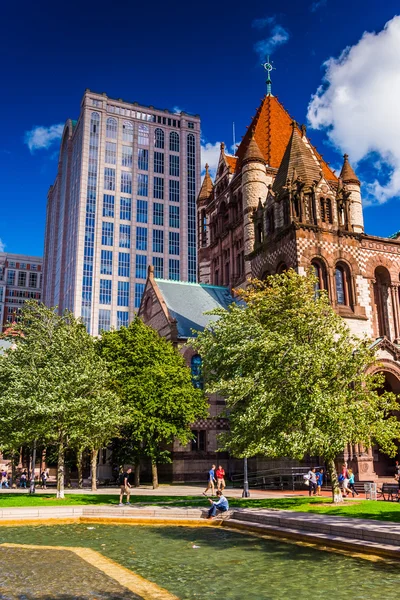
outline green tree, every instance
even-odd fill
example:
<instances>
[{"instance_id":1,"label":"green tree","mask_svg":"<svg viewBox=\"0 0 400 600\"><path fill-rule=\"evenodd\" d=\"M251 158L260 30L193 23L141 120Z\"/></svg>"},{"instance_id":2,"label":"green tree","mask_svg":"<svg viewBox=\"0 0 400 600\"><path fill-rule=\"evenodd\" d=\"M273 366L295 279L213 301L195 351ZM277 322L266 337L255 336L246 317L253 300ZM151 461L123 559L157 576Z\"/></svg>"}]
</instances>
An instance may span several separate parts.
<instances>
[{"instance_id":1,"label":"green tree","mask_svg":"<svg viewBox=\"0 0 400 600\"><path fill-rule=\"evenodd\" d=\"M65 452L68 447L77 447L80 440L84 439L87 446L94 440L98 448L117 433L120 416L120 404L118 395L110 386L110 379L105 362L96 351L95 341L87 332L81 321L68 312L59 316L55 310L33 301L24 304L20 323L14 327L13 336L15 347L0 357L0 408L5 432L14 431L13 437L18 443L31 444L34 439L43 445L54 445L57 450L57 497L64 497L64 474Z\"/></svg>"},{"instance_id":2,"label":"green tree","mask_svg":"<svg viewBox=\"0 0 400 600\"><path fill-rule=\"evenodd\" d=\"M207 402L202 392L192 386L190 369L186 366L183 358L171 343L160 337L157 332L137 318L126 328L122 328L117 331L105 332L99 342L100 352L107 362L113 377L115 391L121 395L124 408L124 431L133 441L129 446L129 452L137 452L150 458L152 466L153 487L158 487L157 463L170 460L167 446L177 439L184 445L192 438L190 427L197 419L207 415Z\"/></svg>"},{"instance_id":3,"label":"green tree","mask_svg":"<svg viewBox=\"0 0 400 600\"><path fill-rule=\"evenodd\" d=\"M341 499L334 459L342 453L347 444L361 443L367 446L376 442L384 452L393 455L396 449L393 440L400 437L400 424L391 413L399 407L392 393L382 393L382 376L371 374L370 368L377 358L367 339L361 340L351 335L344 321L331 308L326 293L316 290L317 279L311 274L302 277L291 270L281 275L271 276L264 282L254 280L246 291L240 289L239 294L245 305L234 304L227 310L213 311L221 318L216 322L212 322L192 343L203 358L208 391L221 393L226 399L230 414L230 432L222 440L224 446L237 456L248 457L259 454L271 457L291 457L302 460L307 455L324 457L331 478L334 501Z\"/></svg>"}]
</instances>

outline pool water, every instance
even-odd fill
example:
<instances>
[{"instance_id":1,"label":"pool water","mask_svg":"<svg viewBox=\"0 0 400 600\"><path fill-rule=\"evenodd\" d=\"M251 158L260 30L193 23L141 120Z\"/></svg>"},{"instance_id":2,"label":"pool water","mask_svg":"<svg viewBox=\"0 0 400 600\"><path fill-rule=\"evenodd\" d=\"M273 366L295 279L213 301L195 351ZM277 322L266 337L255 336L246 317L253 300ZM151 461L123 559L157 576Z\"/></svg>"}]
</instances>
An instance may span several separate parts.
<instances>
[{"instance_id":1,"label":"pool water","mask_svg":"<svg viewBox=\"0 0 400 600\"><path fill-rule=\"evenodd\" d=\"M303 546L265 539L221 528L201 527L106 525L77 524L48 526L0 527L0 543L29 544L52 546L79 546L93 549L176 595L181 600L218 598L237 600L300 600L307 597L316 600L348 595L354 600L398 600L400 585L400 564L390 564L384 561L375 562ZM13 558L0 551L0 573L6 572ZM57 567L47 568L47 578L58 578ZM64 574L75 567L64 560L63 565ZM45 564L49 550L43 550L43 560ZM67 590L59 586L60 596ZM117 593L106 598L121 598ZM74 598L73 594L63 597Z\"/></svg>"}]
</instances>

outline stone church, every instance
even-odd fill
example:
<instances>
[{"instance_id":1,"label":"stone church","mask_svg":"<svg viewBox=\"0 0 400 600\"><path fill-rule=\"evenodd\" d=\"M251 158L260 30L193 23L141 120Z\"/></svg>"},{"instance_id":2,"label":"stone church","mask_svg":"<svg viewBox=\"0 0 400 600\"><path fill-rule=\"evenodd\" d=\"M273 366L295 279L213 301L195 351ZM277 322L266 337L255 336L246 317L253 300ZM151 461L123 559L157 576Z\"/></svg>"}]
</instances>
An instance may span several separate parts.
<instances>
[{"instance_id":1,"label":"stone church","mask_svg":"<svg viewBox=\"0 0 400 600\"><path fill-rule=\"evenodd\" d=\"M360 182L345 154L340 174L336 175L308 139L305 126L298 126L275 96L268 92L264 97L234 156L227 153L222 142L217 170L213 182L207 167L197 203L198 217L198 243L199 287L220 288L228 290L245 286L249 277L261 278L293 267L299 274L314 268L320 289L326 290L335 311L342 317L355 335L367 335L376 346L379 360L375 369L384 372L386 389L400 394L400 233L389 238L381 238L365 233ZM369 480L394 475L394 461L373 448L355 447L345 448L344 458L349 461L360 480ZM139 314L144 315L147 305L147 322L152 325L151 310L164 301L160 292L158 299L152 291L158 282L153 279L147 283ZM152 293L152 307L148 304Z\"/></svg>"}]
</instances>

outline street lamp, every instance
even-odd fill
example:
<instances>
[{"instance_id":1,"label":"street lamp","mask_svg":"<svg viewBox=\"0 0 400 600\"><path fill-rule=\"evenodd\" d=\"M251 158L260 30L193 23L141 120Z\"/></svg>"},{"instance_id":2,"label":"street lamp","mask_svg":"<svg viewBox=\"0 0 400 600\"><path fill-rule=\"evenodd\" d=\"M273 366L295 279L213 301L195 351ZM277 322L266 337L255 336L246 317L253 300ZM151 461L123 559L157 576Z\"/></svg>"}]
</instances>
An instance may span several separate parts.
<instances>
[{"instance_id":1,"label":"street lamp","mask_svg":"<svg viewBox=\"0 0 400 600\"><path fill-rule=\"evenodd\" d=\"M35 473L36 453L36 441L35 439L33 443L32 460L31 477L30 482L30 486L29 493L34 495L35 491Z\"/></svg>"},{"instance_id":2,"label":"street lamp","mask_svg":"<svg viewBox=\"0 0 400 600\"><path fill-rule=\"evenodd\" d=\"M250 496L248 480L248 470L247 457L244 457L244 482L243 487L242 498L249 498Z\"/></svg>"}]
</instances>

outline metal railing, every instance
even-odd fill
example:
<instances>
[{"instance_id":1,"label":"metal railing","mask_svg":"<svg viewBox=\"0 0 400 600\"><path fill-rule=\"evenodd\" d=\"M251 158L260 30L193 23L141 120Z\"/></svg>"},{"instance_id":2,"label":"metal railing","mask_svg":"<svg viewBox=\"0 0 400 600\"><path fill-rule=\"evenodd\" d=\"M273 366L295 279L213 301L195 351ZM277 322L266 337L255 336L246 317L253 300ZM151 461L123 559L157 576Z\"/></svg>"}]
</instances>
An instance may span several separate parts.
<instances>
[{"instance_id":1,"label":"metal railing","mask_svg":"<svg viewBox=\"0 0 400 600\"><path fill-rule=\"evenodd\" d=\"M250 488L269 489L277 489L281 490L288 489L293 490L305 488L304 479L304 475L308 473L311 467L302 467L294 467L279 469L271 469L248 474L248 482ZM231 476L231 479L233 487L243 487L244 482L244 478L243 474L236 474ZM324 483L326 483L326 472L324 475ZM315 466L317 470L324 467Z\"/></svg>"}]
</instances>

